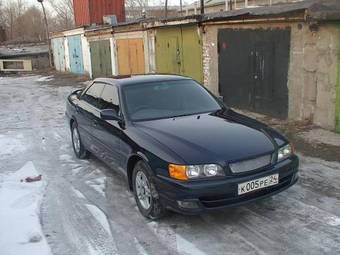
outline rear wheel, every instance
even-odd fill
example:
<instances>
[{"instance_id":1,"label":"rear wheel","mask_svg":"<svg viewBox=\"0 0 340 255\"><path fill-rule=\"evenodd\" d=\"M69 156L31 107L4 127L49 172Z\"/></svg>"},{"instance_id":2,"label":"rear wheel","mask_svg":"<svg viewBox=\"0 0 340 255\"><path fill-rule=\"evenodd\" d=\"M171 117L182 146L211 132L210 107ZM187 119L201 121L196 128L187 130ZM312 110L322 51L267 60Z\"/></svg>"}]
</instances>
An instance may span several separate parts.
<instances>
[{"instance_id":1,"label":"rear wheel","mask_svg":"<svg viewBox=\"0 0 340 255\"><path fill-rule=\"evenodd\" d=\"M72 143L74 152L78 158L83 159L84 159L88 158L90 153L86 150L81 141L80 135L79 133L78 126L76 122L73 122L71 129Z\"/></svg>"},{"instance_id":2,"label":"rear wheel","mask_svg":"<svg viewBox=\"0 0 340 255\"><path fill-rule=\"evenodd\" d=\"M143 216L147 218L155 220L160 218L164 215L165 211L164 207L160 202L158 193L156 190L151 177L148 171L149 167L147 164L140 160L135 166L133 172L133 189L136 202L139 209Z\"/></svg>"}]
</instances>

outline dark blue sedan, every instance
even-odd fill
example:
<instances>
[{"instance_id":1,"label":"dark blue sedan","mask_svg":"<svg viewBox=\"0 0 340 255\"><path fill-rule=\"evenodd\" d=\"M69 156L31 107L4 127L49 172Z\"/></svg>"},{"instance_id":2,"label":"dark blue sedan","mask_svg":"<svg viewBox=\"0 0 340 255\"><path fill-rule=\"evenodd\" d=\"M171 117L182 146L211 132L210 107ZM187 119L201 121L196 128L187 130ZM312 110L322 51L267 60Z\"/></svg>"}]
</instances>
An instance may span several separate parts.
<instances>
[{"instance_id":1,"label":"dark blue sedan","mask_svg":"<svg viewBox=\"0 0 340 255\"><path fill-rule=\"evenodd\" d=\"M133 191L140 211L145 217L157 219L168 209L187 214L195 214L205 211L243 204L273 195L286 189L296 183L299 162L289 142L279 133L262 123L235 112L229 108L197 82L187 77L168 75L142 75L119 79L97 79L85 89L73 92L68 98L66 114L71 131L74 153L80 158L86 158L92 153L114 169L120 171L126 177L129 189Z\"/></svg>"}]
</instances>

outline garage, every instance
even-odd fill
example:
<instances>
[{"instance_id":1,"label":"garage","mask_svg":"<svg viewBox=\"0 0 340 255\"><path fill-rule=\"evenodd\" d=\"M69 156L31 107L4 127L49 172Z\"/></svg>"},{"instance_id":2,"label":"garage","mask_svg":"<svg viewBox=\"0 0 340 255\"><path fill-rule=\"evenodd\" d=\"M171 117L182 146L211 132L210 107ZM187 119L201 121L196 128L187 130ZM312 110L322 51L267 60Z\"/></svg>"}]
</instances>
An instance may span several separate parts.
<instances>
[{"instance_id":1,"label":"garage","mask_svg":"<svg viewBox=\"0 0 340 255\"><path fill-rule=\"evenodd\" d=\"M120 75L141 74L145 74L145 64L144 47L144 43L143 38L130 38L128 39L117 39L116 42L117 53L118 65L118 72Z\"/></svg>"},{"instance_id":2,"label":"garage","mask_svg":"<svg viewBox=\"0 0 340 255\"><path fill-rule=\"evenodd\" d=\"M106 40L94 41L90 42L91 68L92 66L92 75L94 78L99 77L107 77L112 75L112 68L111 53L110 40L108 39Z\"/></svg>"},{"instance_id":3,"label":"garage","mask_svg":"<svg viewBox=\"0 0 340 255\"><path fill-rule=\"evenodd\" d=\"M83 57L81 38L81 36L79 35L73 35L67 37L68 43L69 52L70 68L71 72L78 74L84 74Z\"/></svg>"},{"instance_id":4,"label":"garage","mask_svg":"<svg viewBox=\"0 0 340 255\"><path fill-rule=\"evenodd\" d=\"M264 29L232 29L226 28L218 30L218 53L219 75L219 93L223 96L226 103L233 107L249 110L279 118L285 119L288 115L288 91L287 82L289 61L290 43L290 28Z\"/></svg>"},{"instance_id":5,"label":"garage","mask_svg":"<svg viewBox=\"0 0 340 255\"><path fill-rule=\"evenodd\" d=\"M66 71L65 56L64 38L62 37L58 38L55 38L51 40L53 50L54 64L57 71L64 72Z\"/></svg>"},{"instance_id":6,"label":"garage","mask_svg":"<svg viewBox=\"0 0 340 255\"><path fill-rule=\"evenodd\" d=\"M167 73L178 74L192 77L198 81L202 82L203 78L202 71L202 45L198 27L195 25L183 25L181 26L161 28L156 30L156 68L158 73Z\"/></svg>"}]
</instances>

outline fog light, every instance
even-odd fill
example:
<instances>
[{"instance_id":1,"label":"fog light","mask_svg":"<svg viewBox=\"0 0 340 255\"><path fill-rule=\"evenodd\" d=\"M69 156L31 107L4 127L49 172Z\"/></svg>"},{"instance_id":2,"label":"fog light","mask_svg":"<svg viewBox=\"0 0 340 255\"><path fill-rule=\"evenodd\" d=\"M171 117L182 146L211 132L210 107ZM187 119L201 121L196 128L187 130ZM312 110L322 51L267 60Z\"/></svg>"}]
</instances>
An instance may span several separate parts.
<instances>
[{"instance_id":1,"label":"fog light","mask_svg":"<svg viewBox=\"0 0 340 255\"><path fill-rule=\"evenodd\" d=\"M196 203L198 202L190 201L177 201L177 202L179 206L179 207L183 208L192 209L199 208L198 204Z\"/></svg>"}]
</instances>

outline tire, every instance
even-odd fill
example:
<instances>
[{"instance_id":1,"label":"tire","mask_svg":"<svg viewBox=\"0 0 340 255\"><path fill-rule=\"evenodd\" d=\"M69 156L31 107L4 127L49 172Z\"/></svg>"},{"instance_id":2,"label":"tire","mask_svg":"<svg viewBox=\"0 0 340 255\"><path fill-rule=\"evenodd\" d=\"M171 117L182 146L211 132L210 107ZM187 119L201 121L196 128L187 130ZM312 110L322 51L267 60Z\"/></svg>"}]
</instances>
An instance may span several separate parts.
<instances>
[{"instance_id":1,"label":"tire","mask_svg":"<svg viewBox=\"0 0 340 255\"><path fill-rule=\"evenodd\" d=\"M72 146L75 154L78 157L76 158L85 159L89 158L90 154L89 151L87 151L81 141L80 135L79 133L78 126L76 122L73 122L71 129Z\"/></svg>"},{"instance_id":2,"label":"tire","mask_svg":"<svg viewBox=\"0 0 340 255\"><path fill-rule=\"evenodd\" d=\"M144 161L140 161L136 163L133 172L133 190L136 202L138 207L140 211L143 216L149 219L155 220L160 218L164 215L166 210L160 202L158 193L152 181L152 179L149 173L150 168ZM142 178L145 178L145 185L141 185ZM144 197L149 203L143 201L143 189L144 188ZM148 191L146 187L150 187ZM149 193L149 196L145 195Z\"/></svg>"}]
</instances>

